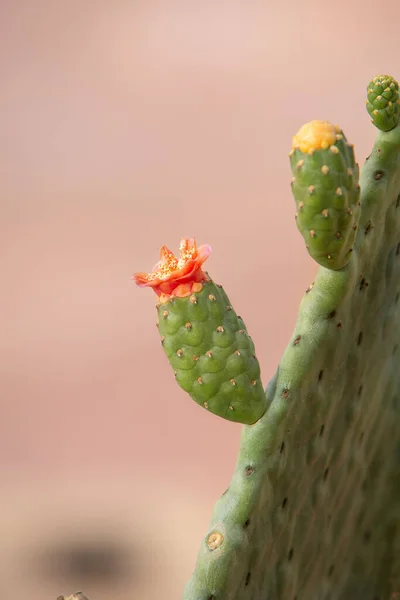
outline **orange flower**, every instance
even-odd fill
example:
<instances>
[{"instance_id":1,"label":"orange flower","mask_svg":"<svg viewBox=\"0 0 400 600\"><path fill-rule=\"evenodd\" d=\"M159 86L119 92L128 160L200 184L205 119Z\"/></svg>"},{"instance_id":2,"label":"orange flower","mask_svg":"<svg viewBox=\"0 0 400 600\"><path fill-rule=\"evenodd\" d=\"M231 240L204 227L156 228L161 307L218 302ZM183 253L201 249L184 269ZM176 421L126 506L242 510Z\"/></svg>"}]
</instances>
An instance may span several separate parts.
<instances>
[{"instance_id":1,"label":"orange flower","mask_svg":"<svg viewBox=\"0 0 400 600\"><path fill-rule=\"evenodd\" d=\"M152 273L134 273L133 278L139 287L152 287L159 298L161 303L165 303L172 297L185 297L190 295L194 292L199 292L202 288L202 282L208 280L207 274L202 271L201 267L211 252L211 247L208 245L203 245L197 248L195 239L183 238L179 246L180 255L179 259L164 245L160 251L160 260L153 268Z\"/></svg>"}]
</instances>

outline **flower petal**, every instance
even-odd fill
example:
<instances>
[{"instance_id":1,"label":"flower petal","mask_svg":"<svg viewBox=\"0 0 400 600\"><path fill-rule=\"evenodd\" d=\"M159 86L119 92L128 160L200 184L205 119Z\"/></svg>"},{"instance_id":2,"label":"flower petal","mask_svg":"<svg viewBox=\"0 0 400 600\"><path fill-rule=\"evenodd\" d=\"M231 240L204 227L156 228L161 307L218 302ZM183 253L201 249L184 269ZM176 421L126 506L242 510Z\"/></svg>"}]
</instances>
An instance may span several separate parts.
<instances>
[{"instance_id":1,"label":"flower petal","mask_svg":"<svg viewBox=\"0 0 400 600\"><path fill-rule=\"evenodd\" d=\"M208 278L201 268L202 265L211 253L211 247L208 245L203 245L197 248L195 238L182 238L179 249L181 251L179 260L166 246L162 246L160 250L160 259L153 268L152 272L147 274L141 272L133 274L133 278L139 287L152 287L158 296L163 295L163 296L174 295L174 290L179 297L183 291L191 289L191 285L195 283L199 284Z\"/></svg>"}]
</instances>

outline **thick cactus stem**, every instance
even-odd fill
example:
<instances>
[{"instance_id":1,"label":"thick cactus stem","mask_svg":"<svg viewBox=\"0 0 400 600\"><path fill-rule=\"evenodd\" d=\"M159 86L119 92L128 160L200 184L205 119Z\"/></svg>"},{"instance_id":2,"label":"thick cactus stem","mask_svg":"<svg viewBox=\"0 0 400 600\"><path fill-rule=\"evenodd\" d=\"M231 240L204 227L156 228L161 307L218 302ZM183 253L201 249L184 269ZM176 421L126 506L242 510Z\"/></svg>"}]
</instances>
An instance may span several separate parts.
<instances>
[{"instance_id":1,"label":"thick cactus stem","mask_svg":"<svg viewBox=\"0 0 400 600\"><path fill-rule=\"evenodd\" d=\"M318 263L327 268L337 270L347 265L351 257L357 230L360 212L359 205L360 192L359 179L359 168L354 156L353 146L349 144L340 128L324 121L313 121L304 125L293 139L290 161L292 172L292 190L296 203L296 224L305 241L309 253Z\"/></svg>"},{"instance_id":2,"label":"thick cactus stem","mask_svg":"<svg viewBox=\"0 0 400 600\"><path fill-rule=\"evenodd\" d=\"M380 132L372 152L361 172L361 214L351 262L341 270L320 269L314 283L307 289L301 304L294 332L277 370L267 389L268 411L253 427L244 427L235 472L228 488L216 504L210 526L201 544L195 571L184 592L184 600L337 600L396 599L400 591L400 170L400 129L399 125L388 133ZM306 162L307 145L297 150ZM349 197L357 197L351 187Z\"/></svg>"},{"instance_id":3,"label":"thick cactus stem","mask_svg":"<svg viewBox=\"0 0 400 600\"><path fill-rule=\"evenodd\" d=\"M181 258L177 259L165 246L161 251L161 260L150 274L139 273L134 276L139 285L152 287L160 298L157 307L159 332L163 348L174 371L176 380L195 402L210 412L227 420L250 425L260 419L266 410L266 396L261 382L259 362L256 357L254 345L241 318L236 313L222 287L215 284L200 267L211 250L208 246L196 247L194 241L184 238L181 243Z\"/></svg>"},{"instance_id":4,"label":"thick cactus stem","mask_svg":"<svg viewBox=\"0 0 400 600\"><path fill-rule=\"evenodd\" d=\"M366 104L367 110L371 118L373 124L382 131L389 131L397 125L400 115L400 109L399 86L397 82L393 77L386 75L380 75L373 78L369 83L367 89L367 97Z\"/></svg>"}]
</instances>

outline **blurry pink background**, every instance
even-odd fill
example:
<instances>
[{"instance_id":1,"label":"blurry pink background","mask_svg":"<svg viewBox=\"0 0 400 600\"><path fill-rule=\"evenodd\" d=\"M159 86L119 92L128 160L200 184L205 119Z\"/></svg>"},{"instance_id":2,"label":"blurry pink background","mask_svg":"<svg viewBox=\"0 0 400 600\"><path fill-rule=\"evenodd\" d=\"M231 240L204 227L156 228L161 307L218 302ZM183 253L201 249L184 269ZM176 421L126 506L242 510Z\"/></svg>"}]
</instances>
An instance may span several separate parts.
<instances>
[{"instance_id":1,"label":"blurry pink background","mask_svg":"<svg viewBox=\"0 0 400 600\"><path fill-rule=\"evenodd\" d=\"M151 269L163 244L177 251L181 236L194 236L214 249L206 267L216 281L223 284L238 313L242 315L255 342L265 385L273 374L294 327L299 301L317 271L295 226L288 156L292 137L303 123L316 117L338 123L355 146L358 159L362 164L376 135L364 107L367 81L383 71L400 78L397 45L400 10L397 0L338 2L194 1L1 0L0 5L0 174L2 271L0 361L1 378L0 419L0 592L3 598L45 600L83 588L91 600L178 599L195 565L197 552L216 500L229 484L235 463L241 427L207 414L179 389L158 341L154 293L137 288L129 278L134 271ZM103 559L95 554L104 547Z\"/></svg>"}]
</instances>

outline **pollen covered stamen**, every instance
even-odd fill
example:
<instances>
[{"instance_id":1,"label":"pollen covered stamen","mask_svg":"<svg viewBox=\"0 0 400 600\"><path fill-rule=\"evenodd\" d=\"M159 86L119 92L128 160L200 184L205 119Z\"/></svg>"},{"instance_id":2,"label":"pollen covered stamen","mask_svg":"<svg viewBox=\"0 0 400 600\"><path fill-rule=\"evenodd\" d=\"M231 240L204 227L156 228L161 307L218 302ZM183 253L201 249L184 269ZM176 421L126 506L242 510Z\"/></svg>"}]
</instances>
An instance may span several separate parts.
<instances>
[{"instance_id":1,"label":"pollen covered stamen","mask_svg":"<svg viewBox=\"0 0 400 600\"><path fill-rule=\"evenodd\" d=\"M193 245L190 244L189 240L185 238L186 239L182 239L179 248L180 253L180 257L177 263L178 268L180 268L189 260L193 259L196 254L197 250L195 241L193 241Z\"/></svg>"},{"instance_id":2,"label":"pollen covered stamen","mask_svg":"<svg viewBox=\"0 0 400 600\"><path fill-rule=\"evenodd\" d=\"M160 260L157 264L155 270L147 275L148 282L157 279L163 280L168 278L174 270L175 271L178 267L178 260L172 252L165 246L162 246L160 253Z\"/></svg>"},{"instance_id":3,"label":"pollen covered stamen","mask_svg":"<svg viewBox=\"0 0 400 600\"><path fill-rule=\"evenodd\" d=\"M170 277L173 272L182 268L188 260L192 260L196 252L196 248L195 243L191 248L187 240L182 240L180 246L180 257L178 260L175 256L166 246L163 246L161 250L161 258L154 271L148 274L148 280L150 281L156 279L164 280Z\"/></svg>"},{"instance_id":4,"label":"pollen covered stamen","mask_svg":"<svg viewBox=\"0 0 400 600\"><path fill-rule=\"evenodd\" d=\"M197 250L196 243L186 238L181 240L179 248L180 255L179 259L165 246L162 247L160 251L160 261L157 263L152 272L145 275L145 279L150 282L150 281L159 280L163 281L171 277L174 272L181 269L187 262L196 258Z\"/></svg>"}]
</instances>

